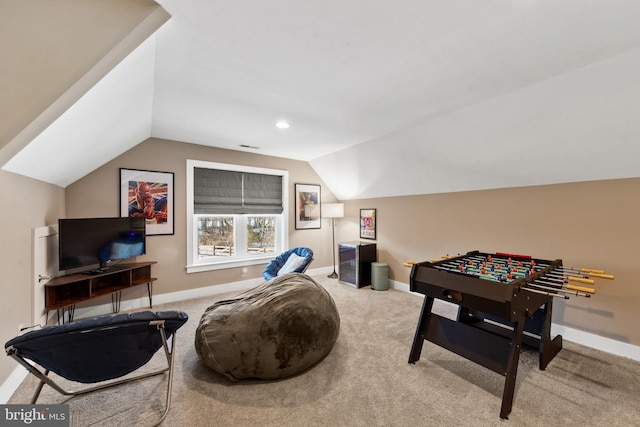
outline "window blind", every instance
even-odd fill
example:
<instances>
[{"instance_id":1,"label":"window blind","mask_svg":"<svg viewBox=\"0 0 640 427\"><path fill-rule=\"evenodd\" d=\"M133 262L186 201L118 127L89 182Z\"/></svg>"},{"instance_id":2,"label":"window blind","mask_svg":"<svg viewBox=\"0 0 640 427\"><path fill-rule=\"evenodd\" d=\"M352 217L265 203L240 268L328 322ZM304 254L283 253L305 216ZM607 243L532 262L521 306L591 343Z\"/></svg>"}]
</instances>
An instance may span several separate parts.
<instances>
[{"instance_id":1,"label":"window blind","mask_svg":"<svg viewBox=\"0 0 640 427\"><path fill-rule=\"evenodd\" d=\"M283 212L282 191L282 176L205 168L194 168L194 213L199 214L279 214Z\"/></svg>"}]
</instances>

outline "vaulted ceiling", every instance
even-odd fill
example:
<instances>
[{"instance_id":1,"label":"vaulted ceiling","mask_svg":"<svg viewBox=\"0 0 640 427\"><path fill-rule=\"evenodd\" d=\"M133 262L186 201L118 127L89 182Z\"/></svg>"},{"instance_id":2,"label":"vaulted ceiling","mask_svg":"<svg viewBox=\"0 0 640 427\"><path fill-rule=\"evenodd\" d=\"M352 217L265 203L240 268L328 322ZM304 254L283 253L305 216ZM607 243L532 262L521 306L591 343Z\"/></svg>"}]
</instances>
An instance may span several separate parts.
<instances>
[{"instance_id":1,"label":"vaulted ceiling","mask_svg":"<svg viewBox=\"0 0 640 427\"><path fill-rule=\"evenodd\" d=\"M119 58L108 50L102 60L114 55L113 64L74 98L67 89L60 96L75 99L43 119L42 111L20 131L9 134L0 149L4 169L65 187L148 137L155 137L309 161L334 193L342 199L471 190L638 176L640 97L640 2L617 0L513 1L509 0L293 1L159 0L160 13L149 0L135 0L138 26L106 22L103 14L83 14L90 28L80 28L70 43L82 52L83 34L102 24L106 30L120 24L122 37L111 44L127 54ZM122 0L101 0L117 11L133 7ZM56 0L70 15L81 2ZM17 11L20 1L0 0L0 7ZM2 33L1 48L12 50L11 35ZM288 130L274 127L280 119L290 123ZM5 57L30 54L11 50ZM126 49L135 39L137 48Z\"/></svg>"}]
</instances>

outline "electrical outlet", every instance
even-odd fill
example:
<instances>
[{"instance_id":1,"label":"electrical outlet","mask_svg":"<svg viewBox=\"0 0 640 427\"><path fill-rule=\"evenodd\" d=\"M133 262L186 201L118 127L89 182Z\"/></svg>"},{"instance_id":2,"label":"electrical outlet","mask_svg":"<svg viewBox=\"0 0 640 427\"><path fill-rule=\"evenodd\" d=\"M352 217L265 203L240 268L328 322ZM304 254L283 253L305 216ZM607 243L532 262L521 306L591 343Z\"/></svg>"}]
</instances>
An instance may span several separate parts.
<instances>
[{"instance_id":1,"label":"electrical outlet","mask_svg":"<svg viewBox=\"0 0 640 427\"><path fill-rule=\"evenodd\" d=\"M241 271L241 273L242 277L246 277L248 272L248 268L244 267L243 267Z\"/></svg>"}]
</instances>

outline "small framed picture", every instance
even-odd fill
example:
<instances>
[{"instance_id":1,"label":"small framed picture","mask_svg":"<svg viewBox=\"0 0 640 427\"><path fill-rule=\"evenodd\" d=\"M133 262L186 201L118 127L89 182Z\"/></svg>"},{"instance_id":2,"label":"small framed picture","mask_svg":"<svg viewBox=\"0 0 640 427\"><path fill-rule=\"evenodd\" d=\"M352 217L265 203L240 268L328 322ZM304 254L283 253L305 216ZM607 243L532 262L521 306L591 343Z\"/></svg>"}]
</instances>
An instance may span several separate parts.
<instances>
[{"instance_id":1,"label":"small framed picture","mask_svg":"<svg viewBox=\"0 0 640 427\"><path fill-rule=\"evenodd\" d=\"M120 168L120 217L144 217L146 221L146 235L174 235L174 174L170 172L165 172L129 169Z\"/></svg>"},{"instance_id":2,"label":"small framed picture","mask_svg":"<svg viewBox=\"0 0 640 427\"><path fill-rule=\"evenodd\" d=\"M295 184L295 229L317 229L321 228L321 189L320 185L308 184Z\"/></svg>"},{"instance_id":3,"label":"small framed picture","mask_svg":"<svg viewBox=\"0 0 640 427\"><path fill-rule=\"evenodd\" d=\"M376 209L360 209L360 238L367 239L376 240Z\"/></svg>"}]
</instances>

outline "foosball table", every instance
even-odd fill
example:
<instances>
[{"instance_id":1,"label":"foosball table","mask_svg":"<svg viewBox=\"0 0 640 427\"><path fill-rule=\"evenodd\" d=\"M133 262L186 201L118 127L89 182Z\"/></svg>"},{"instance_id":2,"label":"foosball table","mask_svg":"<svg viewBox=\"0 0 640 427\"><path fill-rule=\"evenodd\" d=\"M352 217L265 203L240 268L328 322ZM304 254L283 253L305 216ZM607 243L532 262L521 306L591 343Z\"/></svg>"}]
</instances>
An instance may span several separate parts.
<instances>
[{"instance_id":1,"label":"foosball table","mask_svg":"<svg viewBox=\"0 0 640 427\"><path fill-rule=\"evenodd\" d=\"M571 296L589 297L595 293L594 278L614 279L602 270L566 268L560 259L550 260L536 259L526 255L499 253L492 254L473 251L466 254L418 263L410 261L404 265L411 267L410 290L425 295L408 362L414 365L420 358L424 339L434 343L506 377L504 387L500 417L507 420L512 408L520 352L525 345L539 352L539 367L542 371L562 348L562 336L551 337L552 302L556 298L567 299ZM434 299L444 300L459 306L456 318L445 317L432 312Z\"/></svg>"}]
</instances>

